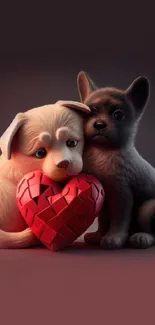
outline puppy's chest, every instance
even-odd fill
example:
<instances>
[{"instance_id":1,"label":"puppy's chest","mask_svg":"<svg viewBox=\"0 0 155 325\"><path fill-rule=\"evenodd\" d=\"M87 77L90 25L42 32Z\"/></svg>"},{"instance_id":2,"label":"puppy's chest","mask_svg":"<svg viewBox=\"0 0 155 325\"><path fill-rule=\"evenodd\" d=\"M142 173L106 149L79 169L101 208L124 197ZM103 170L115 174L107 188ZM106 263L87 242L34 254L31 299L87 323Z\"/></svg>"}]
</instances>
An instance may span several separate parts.
<instances>
[{"instance_id":1,"label":"puppy's chest","mask_svg":"<svg viewBox=\"0 0 155 325\"><path fill-rule=\"evenodd\" d=\"M122 173L124 166L124 161L116 152L108 151L103 151L98 148L92 148L94 147L90 148L86 148L84 152L84 171L88 173L92 174L98 178L99 180L104 181L109 180L109 178L114 178L118 176L119 176L121 170Z\"/></svg>"}]
</instances>

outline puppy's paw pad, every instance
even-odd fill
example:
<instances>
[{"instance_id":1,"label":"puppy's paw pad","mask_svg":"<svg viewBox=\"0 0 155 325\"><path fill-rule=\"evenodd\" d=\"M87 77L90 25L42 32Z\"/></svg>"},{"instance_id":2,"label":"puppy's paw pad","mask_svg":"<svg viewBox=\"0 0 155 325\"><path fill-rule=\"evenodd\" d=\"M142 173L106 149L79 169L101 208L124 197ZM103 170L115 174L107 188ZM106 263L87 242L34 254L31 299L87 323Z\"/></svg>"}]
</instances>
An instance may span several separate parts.
<instances>
[{"instance_id":1,"label":"puppy's paw pad","mask_svg":"<svg viewBox=\"0 0 155 325\"><path fill-rule=\"evenodd\" d=\"M150 234L146 233L136 233L132 235L129 239L129 244L134 248L148 248L152 246L154 244L155 240L154 236Z\"/></svg>"},{"instance_id":2,"label":"puppy's paw pad","mask_svg":"<svg viewBox=\"0 0 155 325\"><path fill-rule=\"evenodd\" d=\"M91 233L86 233L84 237L84 240L87 245L100 245L100 242L101 238L98 232L93 232Z\"/></svg>"}]
</instances>

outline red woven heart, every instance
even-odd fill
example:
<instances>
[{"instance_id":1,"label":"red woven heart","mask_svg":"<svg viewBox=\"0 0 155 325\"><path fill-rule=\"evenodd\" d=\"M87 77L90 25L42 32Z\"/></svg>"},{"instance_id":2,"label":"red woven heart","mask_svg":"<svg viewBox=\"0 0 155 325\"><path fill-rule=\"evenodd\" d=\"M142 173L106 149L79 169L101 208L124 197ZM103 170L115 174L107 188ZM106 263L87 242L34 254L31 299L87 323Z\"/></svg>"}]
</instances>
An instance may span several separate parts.
<instances>
[{"instance_id":1,"label":"red woven heart","mask_svg":"<svg viewBox=\"0 0 155 325\"><path fill-rule=\"evenodd\" d=\"M59 183L56 183L46 176L40 170L29 173L23 177L17 187L17 204L20 211L26 222L33 232L40 240L40 241L52 251L60 250L64 247L69 245L88 229L88 227L92 224L100 209L104 201L104 192L102 186L96 178L92 176L83 173L71 179L63 189L62 188Z\"/></svg>"}]
</instances>

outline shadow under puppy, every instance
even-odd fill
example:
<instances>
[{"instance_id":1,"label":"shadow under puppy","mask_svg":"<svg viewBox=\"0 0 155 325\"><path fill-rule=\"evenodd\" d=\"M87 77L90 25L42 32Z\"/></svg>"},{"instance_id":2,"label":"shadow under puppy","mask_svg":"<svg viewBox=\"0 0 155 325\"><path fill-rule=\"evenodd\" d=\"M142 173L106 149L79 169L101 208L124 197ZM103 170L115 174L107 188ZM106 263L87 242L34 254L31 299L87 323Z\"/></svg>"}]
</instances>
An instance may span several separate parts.
<instances>
[{"instance_id":1,"label":"shadow under puppy","mask_svg":"<svg viewBox=\"0 0 155 325\"><path fill-rule=\"evenodd\" d=\"M86 73L81 71L78 75L77 81L79 93L82 102L89 106L91 110L91 116L86 117L85 128L84 172L90 173L98 178L101 182L105 191L105 202L98 219L98 229L96 232L85 234L85 240L87 244L97 244L106 249L114 249L123 247L128 241L133 247L142 248L147 248L154 244L155 240L153 232L153 224L155 220L155 169L145 160L140 156L135 147L135 138L139 122L142 116L149 97L149 80L145 77L139 77L125 90L121 90L113 87L97 88L94 83Z\"/></svg>"},{"instance_id":2,"label":"shadow under puppy","mask_svg":"<svg viewBox=\"0 0 155 325\"><path fill-rule=\"evenodd\" d=\"M2 152L0 159L0 248L20 248L27 247L39 244L39 240L33 235L30 228L28 228L17 207L16 200L16 187L21 178L27 173L41 168L44 173L55 181L62 181L81 172L83 165L83 150L84 144L83 117L84 113L89 113L90 109L84 104L71 101L59 101L53 105L47 105L29 110L23 113L18 113L10 125L0 139L0 145Z\"/></svg>"}]
</instances>

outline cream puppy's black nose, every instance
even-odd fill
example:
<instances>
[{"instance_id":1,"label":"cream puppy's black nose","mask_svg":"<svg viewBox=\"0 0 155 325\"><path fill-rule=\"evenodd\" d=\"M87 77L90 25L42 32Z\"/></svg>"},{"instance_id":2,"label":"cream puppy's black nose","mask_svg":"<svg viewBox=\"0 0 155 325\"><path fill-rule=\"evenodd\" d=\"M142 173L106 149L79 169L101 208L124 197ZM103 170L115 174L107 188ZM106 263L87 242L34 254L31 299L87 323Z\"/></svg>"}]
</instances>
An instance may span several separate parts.
<instances>
[{"instance_id":1,"label":"cream puppy's black nose","mask_svg":"<svg viewBox=\"0 0 155 325\"><path fill-rule=\"evenodd\" d=\"M58 168L62 168L66 169L68 166L70 162L68 161L70 160L62 160L64 161L60 161L57 165Z\"/></svg>"}]
</instances>

